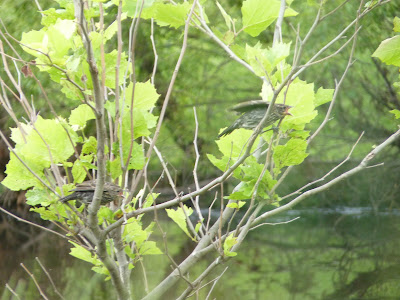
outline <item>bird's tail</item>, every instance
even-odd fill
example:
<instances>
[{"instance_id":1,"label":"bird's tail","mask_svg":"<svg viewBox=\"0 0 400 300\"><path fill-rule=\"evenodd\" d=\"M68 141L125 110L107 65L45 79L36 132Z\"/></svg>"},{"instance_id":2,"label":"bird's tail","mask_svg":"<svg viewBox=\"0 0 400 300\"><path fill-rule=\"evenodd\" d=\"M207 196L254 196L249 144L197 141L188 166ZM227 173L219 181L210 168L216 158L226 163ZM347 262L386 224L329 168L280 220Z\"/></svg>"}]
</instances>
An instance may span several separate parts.
<instances>
[{"instance_id":1,"label":"bird's tail","mask_svg":"<svg viewBox=\"0 0 400 300\"><path fill-rule=\"evenodd\" d=\"M65 203L71 200L75 200L74 194L73 194L66 196L59 199L60 202Z\"/></svg>"},{"instance_id":2,"label":"bird's tail","mask_svg":"<svg viewBox=\"0 0 400 300\"><path fill-rule=\"evenodd\" d=\"M229 134L233 132L232 131L236 129L234 126L229 126L218 135L218 138L220 138Z\"/></svg>"}]
</instances>

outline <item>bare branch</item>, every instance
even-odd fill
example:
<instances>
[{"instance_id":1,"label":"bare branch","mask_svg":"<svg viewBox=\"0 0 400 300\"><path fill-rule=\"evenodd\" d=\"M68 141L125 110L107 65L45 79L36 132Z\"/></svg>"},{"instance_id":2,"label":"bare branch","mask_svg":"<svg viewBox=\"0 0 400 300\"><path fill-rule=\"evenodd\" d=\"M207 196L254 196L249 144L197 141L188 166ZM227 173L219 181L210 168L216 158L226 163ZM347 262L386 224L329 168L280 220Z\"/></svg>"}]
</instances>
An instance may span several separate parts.
<instances>
[{"instance_id":1,"label":"bare branch","mask_svg":"<svg viewBox=\"0 0 400 300\"><path fill-rule=\"evenodd\" d=\"M22 267L28 274L32 279L40 294L45 300L48 300L47 296L44 293L37 281L34 275L27 269L23 263L20 264Z\"/></svg>"},{"instance_id":2,"label":"bare branch","mask_svg":"<svg viewBox=\"0 0 400 300\"><path fill-rule=\"evenodd\" d=\"M294 199L288 203L277 208L262 214L253 222L252 226L259 224L263 220L269 217L290 209L291 208L303 200L313 195L321 192L325 190L343 180L349 177L354 175L363 170L366 169L369 163L375 156L392 143L400 136L400 129L379 145L368 154L363 159L358 166L342 174L323 185L310 190L302 194Z\"/></svg>"},{"instance_id":3,"label":"bare branch","mask_svg":"<svg viewBox=\"0 0 400 300\"><path fill-rule=\"evenodd\" d=\"M17 216L13 214L1 207L0 206L0 211L2 211L4 213L21 222L26 223L32 226L40 228L42 230L47 231L60 237L64 239L73 241L73 240L59 233L48 228L34 223L26 220Z\"/></svg>"},{"instance_id":4,"label":"bare branch","mask_svg":"<svg viewBox=\"0 0 400 300\"><path fill-rule=\"evenodd\" d=\"M61 293L60 293L56 287L52 278L46 269L40 261L38 257L35 257L35 259L38 263L43 271L46 275L50 282L55 292L61 299L65 299Z\"/></svg>"}]
</instances>

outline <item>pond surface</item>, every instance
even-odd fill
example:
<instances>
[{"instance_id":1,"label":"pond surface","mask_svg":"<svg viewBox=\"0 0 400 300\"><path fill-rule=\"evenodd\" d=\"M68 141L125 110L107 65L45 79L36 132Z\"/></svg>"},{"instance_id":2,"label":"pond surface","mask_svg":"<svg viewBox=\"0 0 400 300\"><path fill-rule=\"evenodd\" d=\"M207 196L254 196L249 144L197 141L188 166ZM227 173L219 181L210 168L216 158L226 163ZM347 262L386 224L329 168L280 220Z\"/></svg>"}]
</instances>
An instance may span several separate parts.
<instances>
[{"instance_id":1,"label":"pond surface","mask_svg":"<svg viewBox=\"0 0 400 300\"><path fill-rule=\"evenodd\" d=\"M400 299L400 210L374 211L369 208L338 207L333 209L315 209L293 210L268 220L269 223L285 222L299 218L286 224L262 226L252 231L237 256L215 271L209 279L215 278L228 267L214 288L209 299L261 299L265 300L290 299ZM60 299L43 273L34 260L35 255L44 264L51 275L59 292L67 299L113 299L112 289L102 276L93 273L89 264L77 261L68 255L69 244L55 242L58 238L52 237L41 242L40 248L23 256L7 256L11 262L6 271L8 280L1 283L3 288L6 282L17 291L21 299L40 299L39 294L28 274L18 265L21 261L34 273L41 286L51 299ZM138 265L133 274L135 299L140 299L144 292L146 284L151 288L170 270L170 261L163 256L154 256L145 259L143 268ZM181 233L175 224L166 221L163 226L168 233L169 253L178 263L188 254L193 246ZM181 284L168 294L165 299L175 299L186 286ZM194 295L191 299L206 299L211 283L199 293L198 298ZM206 266L206 262L200 262L192 272L192 278ZM11 297L9 292L0 292L0 299L17 299ZM163 249L163 241L158 241L159 248ZM143 277L143 269L145 269L147 284Z\"/></svg>"},{"instance_id":2,"label":"pond surface","mask_svg":"<svg viewBox=\"0 0 400 300\"><path fill-rule=\"evenodd\" d=\"M244 255L239 254L236 260L230 263L231 269L224 281L229 286L230 294L229 299L240 299L240 295L246 295L246 299L400 299L400 211L396 210L375 212L369 208L338 207L333 209L293 210L268 221L272 223L288 221L297 217L301 218L287 224L263 227L252 232L243 250Z\"/></svg>"}]
</instances>

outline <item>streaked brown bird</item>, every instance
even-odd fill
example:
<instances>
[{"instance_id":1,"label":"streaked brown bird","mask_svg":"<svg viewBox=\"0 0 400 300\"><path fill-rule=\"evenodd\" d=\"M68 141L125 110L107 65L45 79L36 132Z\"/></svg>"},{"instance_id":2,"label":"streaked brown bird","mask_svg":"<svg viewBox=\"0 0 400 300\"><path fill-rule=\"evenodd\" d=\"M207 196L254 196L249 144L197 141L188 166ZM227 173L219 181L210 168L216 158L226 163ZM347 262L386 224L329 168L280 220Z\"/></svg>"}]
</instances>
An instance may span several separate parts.
<instances>
[{"instance_id":1,"label":"streaked brown bird","mask_svg":"<svg viewBox=\"0 0 400 300\"><path fill-rule=\"evenodd\" d=\"M262 100L251 100L239 104L235 106L231 109L241 115L234 123L217 136L219 137L225 136L231 133L236 129L241 128L248 129L252 129L256 128L265 115L270 104L269 102ZM288 110L293 107L282 104L275 104L267 119L265 120L264 127L271 125L287 115L292 115Z\"/></svg>"},{"instance_id":2,"label":"streaked brown bird","mask_svg":"<svg viewBox=\"0 0 400 300\"><path fill-rule=\"evenodd\" d=\"M60 202L64 203L71 200L77 200L87 205L92 202L96 186L96 179L91 181L86 181L76 185L76 188L72 189L73 193L67 196L60 198ZM122 188L117 185L113 184L114 183L105 182L104 187L103 193L101 201L101 205L104 205L110 202L117 200L121 198L123 194Z\"/></svg>"}]
</instances>

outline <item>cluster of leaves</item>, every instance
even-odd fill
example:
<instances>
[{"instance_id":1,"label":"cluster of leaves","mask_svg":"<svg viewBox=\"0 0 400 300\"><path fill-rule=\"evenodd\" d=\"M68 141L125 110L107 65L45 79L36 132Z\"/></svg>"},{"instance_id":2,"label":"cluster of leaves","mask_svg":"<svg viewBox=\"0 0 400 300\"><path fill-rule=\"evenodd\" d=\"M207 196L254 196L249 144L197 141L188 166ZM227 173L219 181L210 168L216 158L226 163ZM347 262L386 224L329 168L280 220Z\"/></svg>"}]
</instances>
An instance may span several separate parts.
<instances>
[{"instance_id":1,"label":"cluster of leaves","mask_svg":"<svg viewBox=\"0 0 400 300\"><path fill-rule=\"evenodd\" d=\"M395 35L394 37L387 39L382 42L378 48L371 56L381 59L380 60L388 65L392 65L400 68L400 35ZM400 34L400 18L395 17L393 21L393 31ZM400 112L397 108L391 111L394 115L396 119L400 119ZM400 81L393 84L396 89L399 94L400 88ZM400 75L399 78L400 80Z\"/></svg>"},{"instance_id":2,"label":"cluster of leaves","mask_svg":"<svg viewBox=\"0 0 400 300\"><path fill-rule=\"evenodd\" d=\"M62 93L69 99L80 101L67 120L57 117L53 119L44 119L38 116L35 122L20 125L12 130L12 139L15 145L3 184L12 190L31 189L27 194L28 203L44 219L72 224L80 221L73 217L70 209L57 201L58 196L50 193L46 186L56 186L56 181L52 174L57 166L63 166L68 174L70 168L74 179L68 184L54 189L58 195L66 194L74 185L83 181L90 170L96 169L97 142L95 136L85 137L84 131L88 121L97 118L92 109L93 85L86 51L74 19L73 0L57 0L61 9L50 9L43 12L42 29L24 33L21 40L22 48L35 58L35 65L40 71L48 73L51 79L60 85ZM116 20L105 28L101 28L99 23L90 23L93 28L89 35L100 78L104 77L105 88L112 91L121 88L124 92L119 102L108 98L104 106L112 122L118 123L118 140L105 151L114 159L107 161L107 169L111 179L116 179L122 175L122 165L128 161L128 170L141 170L145 164L144 145L137 142L138 138L150 136L158 118L151 112L160 95L149 81L130 83L129 78L132 71L127 54L123 52L101 50L109 48L118 28ZM286 61L290 53L290 44L277 43L272 47L266 47L257 41L254 46L238 41L237 37L243 32L255 38L279 17L280 0L247 0L243 2L241 20L234 19L217 3L228 29L223 33L216 31L216 35L240 58L247 62L259 77L267 74L270 82L262 87L261 95L264 100L269 100L275 88L282 82L292 68ZM286 91L278 96L277 103L285 103L294 107L290 110L293 115L282 122L281 129L289 138L285 143L273 145L273 156L274 168L266 171L262 177L257 192L259 198L278 200L277 196L269 194L283 168L301 163L305 159L308 133L304 128L317 114L316 107L331 100L333 90L321 89L314 93L314 85L297 79L290 83ZM159 26L179 28L184 25L192 5L188 2L174 4L150 0L145 2L141 17L145 19L153 18ZM222 158L209 155L209 159L215 166L224 171L240 157L251 133L244 130L239 130L217 142ZM233 200L243 200L251 198L256 183L263 172L264 165L257 162L254 157L250 157L232 175L244 183L240 189L228 197ZM124 238L127 245L133 241L140 254L154 254L159 252L147 239L152 227L143 228L138 218L124 228ZM118 4L119 0L108 1L94 1L89 9L85 10L85 18L89 21L100 16L99 2L105 9ZM189 208L167 212L171 217L192 239L184 221L190 213ZM105 272L89 252L76 244L72 255L94 263L98 272ZM123 1L122 19L135 17L138 13L137 1ZM103 206L99 213L99 222L113 223L116 214ZM229 256L228 252L235 242L234 237L226 239L225 255ZM288 7L284 17L294 16L298 13ZM121 122L115 122L117 102ZM194 14L206 17L205 12L196 8ZM199 20L194 17L191 26L200 26ZM82 153L76 154L77 143L82 145ZM134 259L133 249L127 249L127 255ZM264 139L269 140L272 133L264 133ZM68 161L75 152L76 157L74 162ZM131 205L126 211L133 210ZM27 167L33 172L26 172Z\"/></svg>"},{"instance_id":3,"label":"cluster of leaves","mask_svg":"<svg viewBox=\"0 0 400 300\"><path fill-rule=\"evenodd\" d=\"M129 268L133 268L138 260L142 257L148 255L157 255L162 254L161 250L157 247L156 242L148 240L153 231L155 223L151 222L145 229L141 220L143 215L133 218L124 226L124 228L122 235L125 245L124 250L127 256L131 259L129 263ZM95 253L93 253L84 247L76 243L72 242L70 243L74 246L71 250L70 254L75 257L87 262L93 264L92 270L98 273L106 275L108 279L109 271L102 263ZM115 220L115 217L121 214L121 211L113 212L107 207L101 207L99 213L99 222L100 224L105 221ZM147 196L144 207L150 207L158 196L158 194L152 193ZM112 244L112 240L107 240L107 250L110 256L113 254L114 248ZM133 202L126 206L126 212L132 212L136 203L136 198Z\"/></svg>"},{"instance_id":4,"label":"cluster of leaves","mask_svg":"<svg viewBox=\"0 0 400 300\"><path fill-rule=\"evenodd\" d=\"M40 71L48 73L51 79L60 85L60 89L66 97L81 103L71 111L67 119L56 116L52 119L44 119L39 115L34 122L26 124L22 123L11 129L11 138L15 144L6 171L7 176L1 183L12 190L29 190L26 195L28 204L32 206L31 210L40 214L42 219L75 226L80 221L69 207L58 201L59 195L66 195L75 185L84 181L92 169L96 169L97 153L97 139L93 136L86 137L84 131L89 121L96 118L94 111L93 87L85 50L74 19L73 1L59 0L60 10L50 9L43 12L42 24L45 26L40 30L27 32L22 35L21 44L24 50L35 57L35 65ZM149 81L143 82L129 83L127 79L131 73L126 55L122 52L119 67L119 82L116 84L116 71L117 51L105 52L103 58L100 45L106 45L117 32L116 21L102 31L97 23L95 31L90 32L90 38L94 51L96 62L105 61L105 69L98 63L99 74L104 74L106 88L113 90L126 85L126 92L119 103L119 117L123 120L118 125L117 132L118 140L106 148L106 156L113 159L107 161L107 171L113 180L121 176L122 172L121 164L127 163L127 170L140 170L145 166L144 146L137 142L138 138L149 136L157 121L157 117L151 113L159 96L154 86ZM143 230L139 217L125 226L123 236L126 243L126 253L134 262L136 253L143 255L162 253L153 242L148 241L152 225ZM99 260L81 246L75 245L72 255L94 263L98 272L107 273ZM112 212L108 207L101 207L98 215L100 224L104 222L113 223L122 212ZM60 175L59 166L64 168L66 174L72 174L68 184L58 187L56 177ZM116 103L113 99L107 99L105 106L111 121L115 123ZM99 6L95 5L85 12L85 16L88 20L99 15ZM155 196L149 193L146 205L151 205ZM126 211L132 211L135 203L134 199ZM47 187L55 187L52 194ZM78 143L81 147L81 152L77 153ZM130 249L130 244L135 244L135 249ZM75 153L75 160L71 163L71 158ZM131 147L132 137L136 140ZM83 212L83 205L77 211ZM114 4L109 1L108 6Z\"/></svg>"},{"instance_id":5,"label":"cluster of leaves","mask_svg":"<svg viewBox=\"0 0 400 300\"><path fill-rule=\"evenodd\" d=\"M295 79L284 92L277 97L276 103L283 103L293 106L290 110L292 116L285 117L281 124L281 131L287 138L286 142L272 147L273 154L272 159L274 167L270 170L264 170L264 164L259 164L254 157L249 157L232 175L243 182L239 189L227 197L232 200L241 200L250 199L254 193L254 189L259 177L263 174L258 186L257 195L259 199L272 199L271 203L280 198L275 195L269 195L269 192L277 182L277 177L285 167L301 164L307 156L307 140L309 133L304 127L317 116L317 107L330 101L333 95L333 90L320 88L314 93L314 84L309 84L299 79ZM282 74L290 71L290 66L282 61L289 55L289 50L282 52L273 47L269 49L262 49L258 46L258 51L254 53L254 48L246 47L248 57L255 57L255 59L248 59L249 64L256 68L258 67L271 74L270 84L264 83L261 93L263 100L267 101L272 98L273 92L271 84L276 88L283 79ZM209 153L208 157L213 164L224 172L239 159L243 152L251 134L250 130L240 129L216 142L223 157L219 159ZM262 135L265 140L270 141L273 133L270 131ZM252 153L259 145L257 140L253 146ZM276 44L278 49L290 45Z\"/></svg>"}]
</instances>

